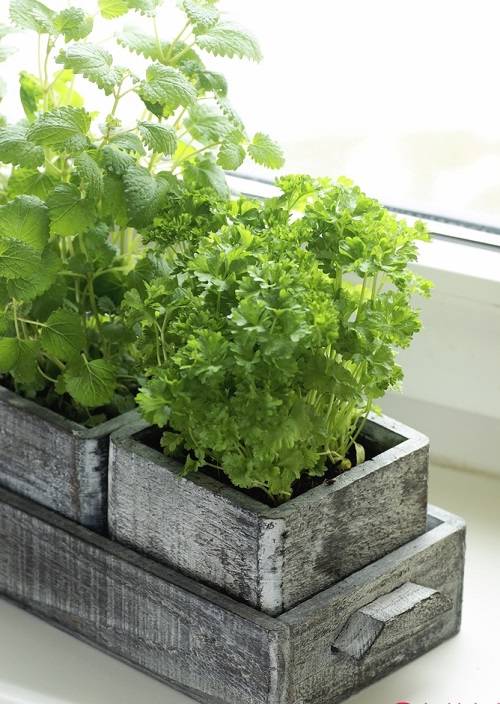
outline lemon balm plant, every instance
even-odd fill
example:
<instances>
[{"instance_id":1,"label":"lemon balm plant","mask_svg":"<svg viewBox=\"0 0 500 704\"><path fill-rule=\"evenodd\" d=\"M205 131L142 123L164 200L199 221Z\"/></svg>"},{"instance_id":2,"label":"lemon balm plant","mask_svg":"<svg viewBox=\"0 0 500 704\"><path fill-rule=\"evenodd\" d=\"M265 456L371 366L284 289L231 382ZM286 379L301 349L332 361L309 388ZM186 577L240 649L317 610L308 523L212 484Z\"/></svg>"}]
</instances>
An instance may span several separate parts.
<instances>
[{"instance_id":1,"label":"lemon balm plant","mask_svg":"<svg viewBox=\"0 0 500 704\"><path fill-rule=\"evenodd\" d=\"M128 285L127 276L142 245L138 231L152 222L157 210L176 189L179 177L195 187L208 186L225 197L229 195L223 169L237 169L247 154L258 163L274 168L282 165L281 149L262 132L249 139L240 118L229 102L225 76L209 69L204 61L211 55L260 60L261 54L254 36L221 15L215 2L183 0L176 9L181 28L172 38L160 36L158 16L162 0L99 0L93 9L70 6L58 12L36 0L11 0L9 16L23 41L33 38L38 47L38 66L20 72L20 99L26 117L0 129L0 160L5 165L0 223L0 370L14 389L91 425L131 404L135 384L129 335L121 321L120 304ZM95 109L90 100L82 98L85 81L95 85L100 96ZM106 24L115 32L108 43L93 39ZM114 55L120 46L131 60L126 66L115 62ZM135 16L149 23L149 29L140 29Z\"/></svg>"},{"instance_id":2,"label":"lemon balm plant","mask_svg":"<svg viewBox=\"0 0 500 704\"><path fill-rule=\"evenodd\" d=\"M161 276L150 275L124 297L129 326L142 331L136 346L148 380L136 398L146 421L164 428L161 443L168 455L183 456L185 474L209 465L223 472L236 487L262 489L275 504L288 500L304 476L323 476L331 464L348 469L351 448L360 462L364 459L360 434L376 399L402 382L402 370L396 362L396 350L407 347L420 326L419 311L410 304L414 294L427 296L431 285L407 267L417 256L417 241L429 238L423 223L410 227L347 181L334 182L299 175L279 179L279 195L261 202L245 198L229 203L210 202L186 188L176 207L185 217L184 243L175 245L180 228L171 229L172 221L180 222L171 209L158 217L148 235L158 252L164 252L166 272ZM205 209L203 221L212 227L210 234L197 225L197 216Z\"/></svg>"}]
</instances>

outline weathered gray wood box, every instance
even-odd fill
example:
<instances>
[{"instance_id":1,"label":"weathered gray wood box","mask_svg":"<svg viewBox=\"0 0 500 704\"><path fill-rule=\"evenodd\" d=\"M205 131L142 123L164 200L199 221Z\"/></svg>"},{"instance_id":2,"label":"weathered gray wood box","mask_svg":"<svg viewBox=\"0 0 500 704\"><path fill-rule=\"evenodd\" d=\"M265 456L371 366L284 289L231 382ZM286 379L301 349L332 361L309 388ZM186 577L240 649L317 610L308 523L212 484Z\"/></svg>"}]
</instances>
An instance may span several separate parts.
<instances>
[{"instance_id":1,"label":"weathered gray wood box","mask_svg":"<svg viewBox=\"0 0 500 704\"><path fill-rule=\"evenodd\" d=\"M106 422L93 429L88 429L32 402L0 386L0 485L12 490L60 513L96 531L104 531L107 525L107 476L110 433L128 422L136 414L128 414Z\"/></svg>"},{"instance_id":2,"label":"weathered gray wood box","mask_svg":"<svg viewBox=\"0 0 500 704\"><path fill-rule=\"evenodd\" d=\"M140 441L147 425L141 421L111 435L109 479L109 534L118 541L242 600L270 615L277 615L332 585L423 533L426 523L428 463L428 438L390 418L373 416L365 427L364 438L375 446L380 454L338 477L332 485L323 484L274 509L200 473L180 479L181 465Z\"/></svg>"},{"instance_id":3,"label":"weathered gray wood box","mask_svg":"<svg viewBox=\"0 0 500 704\"><path fill-rule=\"evenodd\" d=\"M462 520L430 506L426 533L278 617L272 617L232 599L20 497L0 489L0 594L65 630L173 686L205 704L336 704L455 634L460 628L465 539L465 528Z\"/></svg>"}]
</instances>

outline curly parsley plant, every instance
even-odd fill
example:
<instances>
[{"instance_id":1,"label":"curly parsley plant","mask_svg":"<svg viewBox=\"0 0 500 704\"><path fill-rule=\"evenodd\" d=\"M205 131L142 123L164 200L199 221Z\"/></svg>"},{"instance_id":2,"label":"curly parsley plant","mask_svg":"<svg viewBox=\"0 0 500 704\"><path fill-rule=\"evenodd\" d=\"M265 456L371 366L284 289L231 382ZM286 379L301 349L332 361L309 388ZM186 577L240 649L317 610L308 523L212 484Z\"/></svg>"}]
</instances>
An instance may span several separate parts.
<instances>
[{"instance_id":1,"label":"curly parsley plant","mask_svg":"<svg viewBox=\"0 0 500 704\"><path fill-rule=\"evenodd\" d=\"M286 176L277 182L281 194L263 202L244 198L225 204L185 188L171 208L159 216L148 235L163 260L164 273L158 277L151 270L151 252L137 269L137 288L126 294L124 303L128 324L139 336L136 345L148 380L136 399L146 420L164 429L161 443L168 454L185 457L185 473L209 466L219 468L237 487L263 489L276 503L288 500L302 475L323 476L329 463L348 465L346 455L354 444L360 457L359 437L374 400L401 383L402 371L395 361L397 349L406 347L420 327L419 312L409 302L414 294L428 296L430 284L407 268L417 255L416 241L429 238L422 223L409 227L348 181L333 182L304 176ZM182 246L176 245L171 220L178 222L185 237ZM204 234L199 221L200 214L213 230Z\"/></svg>"}]
</instances>

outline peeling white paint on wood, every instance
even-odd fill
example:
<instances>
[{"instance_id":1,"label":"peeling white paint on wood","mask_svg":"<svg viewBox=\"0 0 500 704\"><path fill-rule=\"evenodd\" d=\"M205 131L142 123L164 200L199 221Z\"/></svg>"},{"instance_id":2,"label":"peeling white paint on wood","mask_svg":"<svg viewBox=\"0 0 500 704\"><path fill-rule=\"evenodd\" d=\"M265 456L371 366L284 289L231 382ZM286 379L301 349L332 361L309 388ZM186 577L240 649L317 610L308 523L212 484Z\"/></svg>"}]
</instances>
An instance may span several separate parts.
<instances>
[{"instance_id":1,"label":"peeling white paint on wood","mask_svg":"<svg viewBox=\"0 0 500 704\"><path fill-rule=\"evenodd\" d=\"M426 523L428 462L428 438L391 419L372 416L365 428L365 437L381 449L379 454L340 476L330 485L323 484L273 509L199 472L181 479L182 465L138 440L136 435L147 428L145 422L115 433L111 437L112 452L110 465L109 506L109 533L118 541L242 600L272 615L276 615L330 586L424 532Z\"/></svg>"},{"instance_id":2,"label":"peeling white paint on wood","mask_svg":"<svg viewBox=\"0 0 500 704\"><path fill-rule=\"evenodd\" d=\"M205 704L336 704L455 634L460 626L464 563L465 527L462 520L434 507L429 507L429 531L279 616L271 617L228 597L5 490L0 490L0 594L61 628L177 688ZM346 640L346 626L357 612L383 624L379 634L360 658L337 648Z\"/></svg>"},{"instance_id":3,"label":"peeling white paint on wood","mask_svg":"<svg viewBox=\"0 0 500 704\"><path fill-rule=\"evenodd\" d=\"M101 532L107 527L107 482L109 434L136 417L135 413L125 415L102 424L94 429L87 429L0 386L0 485L12 490L62 514L94 530Z\"/></svg>"}]
</instances>

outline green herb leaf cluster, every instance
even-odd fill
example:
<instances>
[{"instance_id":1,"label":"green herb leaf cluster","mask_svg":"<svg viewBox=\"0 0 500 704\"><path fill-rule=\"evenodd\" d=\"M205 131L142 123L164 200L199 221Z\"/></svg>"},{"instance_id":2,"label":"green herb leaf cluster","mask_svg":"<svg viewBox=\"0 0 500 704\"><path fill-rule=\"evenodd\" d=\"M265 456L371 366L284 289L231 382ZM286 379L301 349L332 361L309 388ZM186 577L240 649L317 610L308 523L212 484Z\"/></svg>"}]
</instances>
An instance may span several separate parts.
<instances>
[{"instance_id":1,"label":"green herb leaf cluster","mask_svg":"<svg viewBox=\"0 0 500 704\"><path fill-rule=\"evenodd\" d=\"M260 134L249 138L241 120L228 103L226 79L205 64L210 55L261 60L260 51L253 35L220 15L216 0L183 0L176 9L179 26L173 37L160 37L159 0L98 0L92 14L87 7L70 6L58 13L39 0L11 0L9 10L12 27L0 27L0 41L12 31L35 34L39 52L36 69L20 71L20 101L26 117L16 124L0 125L0 161L3 165L0 192L0 373L14 389L66 412L72 407L78 419L93 425L105 415L132 405L137 382L132 343L134 335L125 328L120 304L135 275L129 277L144 245L138 231L151 225L160 209L166 209L182 180L196 189L208 185L226 199L230 195L223 169L236 169L247 155L272 169L283 165L280 147ZM82 96L87 82L100 92L105 111L95 110ZM116 31L112 39L102 43L94 39L99 22ZM117 52L129 57L122 47L134 53L134 69L114 59ZM138 12L151 27L143 31L134 21ZM0 43L0 60L7 59L13 49Z\"/></svg>"},{"instance_id":2,"label":"green herb leaf cluster","mask_svg":"<svg viewBox=\"0 0 500 704\"><path fill-rule=\"evenodd\" d=\"M136 288L126 294L124 304L129 327L141 333L136 343L148 379L137 398L142 413L149 422L165 428L162 443L168 454L187 453L185 472L212 465L222 470L237 487L262 489L278 502L290 498L296 481L304 474L322 476L329 462L342 462L357 439L374 400L401 383L402 372L395 359L397 349L406 347L420 327L418 312L409 301L414 294L428 296L430 284L409 270L408 264L417 257L416 241L429 238L421 222L411 228L347 181L333 182L299 175L279 179L279 195L263 202L243 198L229 203L217 203L185 187L147 234L163 259L164 272L158 273L151 264L151 253L135 269ZM171 223L185 239L180 247Z\"/></svg>"}]
</instances>

